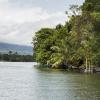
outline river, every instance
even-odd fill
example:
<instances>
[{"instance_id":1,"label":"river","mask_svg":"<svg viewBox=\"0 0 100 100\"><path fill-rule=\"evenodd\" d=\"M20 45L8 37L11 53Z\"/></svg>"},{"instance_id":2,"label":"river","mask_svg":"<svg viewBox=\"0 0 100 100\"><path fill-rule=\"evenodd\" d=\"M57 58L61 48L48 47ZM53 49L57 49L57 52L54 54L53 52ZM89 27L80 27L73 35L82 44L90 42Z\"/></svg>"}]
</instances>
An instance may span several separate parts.
<instances>
[{"instance_id":1,"label":"river","mask_svg":"<svg viewBox=\"0 0 100 100\"><path fill-rule=\"evenodd\" d=\"M41 70L34 67L34 65L37 63L33 63L13 62L0 62L0 100L100 100L100 74L86 74L74 73L70 73L65 71L49 70Z\"/></svg>"}]
</instances>

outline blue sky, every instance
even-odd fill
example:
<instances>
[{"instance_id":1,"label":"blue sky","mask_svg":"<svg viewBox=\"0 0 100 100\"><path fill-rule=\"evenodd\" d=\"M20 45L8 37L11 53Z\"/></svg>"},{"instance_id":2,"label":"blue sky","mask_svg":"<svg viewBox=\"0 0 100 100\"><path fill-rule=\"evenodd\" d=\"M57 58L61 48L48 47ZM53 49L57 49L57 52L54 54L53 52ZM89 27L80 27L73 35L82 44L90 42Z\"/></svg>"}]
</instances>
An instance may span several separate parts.
<instances>
[{"instance_id":1,"label":"blue sky","mask_svg":"<svg viewBox=\"0 0 100 100\"><path fill-rule=\"evenodd\" d=\"M32 37L36 34L34 33L40 29L40 28L45 27L53 27L58 24L60 23L65 24L63 23L67 20L67 16L65 14L66 9L68 12L68 7L69 9L70 5L75 4L81 5L84 1L85 0L0 0L0 42L14 43L17 44L31 45Z\"/></svg>"}]
</instances>

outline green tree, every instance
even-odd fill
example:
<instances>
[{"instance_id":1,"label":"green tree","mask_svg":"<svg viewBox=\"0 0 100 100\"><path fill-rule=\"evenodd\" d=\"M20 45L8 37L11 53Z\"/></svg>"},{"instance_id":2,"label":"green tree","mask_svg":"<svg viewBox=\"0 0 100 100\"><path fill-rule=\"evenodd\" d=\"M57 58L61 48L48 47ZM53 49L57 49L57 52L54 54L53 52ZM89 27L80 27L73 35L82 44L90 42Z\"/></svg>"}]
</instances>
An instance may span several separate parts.
<instances>
[{"instance_id":1,"label":"green tree","mask_svg":"<svg viewBox=\"0 0 100 100\"><path fill-rule=\"evenodd\" d=\"M73 65L77 67L81 67L83 63L83 66L88 70L89 68L90 70L92 66L99 66L100 62L99 60L100 58L100 18L100 1L98 0L85 0L85 1L81 7L79 7L76 5L72 5L70 8L70 9L72 13L69 17L69 21L66 22L65 25L58 24L56 27L56 28L51 29L49 28L43 28L37 32L36 33L34 39L33 37L34 53L34 59L38 62L42 64L46 64L56 68L62 68L66 67L67 69L67 65ZM81 61L81 65L80 63ZM68 12L67 13L68 15Z\"/></svg>"}]
</instances>

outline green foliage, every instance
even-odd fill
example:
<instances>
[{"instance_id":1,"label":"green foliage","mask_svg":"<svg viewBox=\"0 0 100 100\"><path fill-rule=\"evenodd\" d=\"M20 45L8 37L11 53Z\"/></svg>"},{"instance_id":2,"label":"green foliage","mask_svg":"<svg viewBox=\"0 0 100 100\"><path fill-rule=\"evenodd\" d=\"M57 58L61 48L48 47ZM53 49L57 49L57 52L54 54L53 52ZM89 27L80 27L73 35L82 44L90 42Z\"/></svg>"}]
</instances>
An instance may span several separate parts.
<instances>
[{"instance_id":1,"label":"green foliage","mask_svg":"<svg viewBox=\"0 0 100 100\"><path fill-rule=\"evenodd\" d=\"M54 68L66 68L70 65L77 67L79 67L83 66L87 68L89 68L92 66L100 66L100 26L100 1L98 0L86 0L83 6L79 7L76 5L72 5L70 8L73 14L69 18L71 19L64 25L57 25L56 28L52 29L48 28L44 28L36 32L34 39L33 37L34 51L34 59L38 62L44 64L50 65ZM83 9L80 9L81 8Z\"/></svg>"},{"instance_id":2,"label":"green foliage","mask_svg":"<svg viewBox=\"0 0 100 100\"><path fill-rule=\"evenodd\" d=\"M100 0L85 0L85 4L84 2L82 9L83 7L83 11L87 11L96 12L100 12Z\"/></svg>"},{"instance_id":3,"label":"green foliage","mask_svg":"<svg viewBox=\"0 0 100 100\"><path fill-rule=\"evenodd\" d=\"M33 60L33 56L29 55L20 55L16 52L14 53L11 51L9 51L8 54L0 54L0 61L4 61L17 62L32 62Z\"/></svg>"},{"instance_id":4,"label":"green foliage","mask_svg":"<svg viewBox=\"0 0 100 100\"><path fill-rule=\"evenodd\" d=\"M34 39L33 38L34 46L34 57L36 61L42 63L43 64L47 64L47 60L48 60L52 52L50 49L50 48L53 44L55 40L54 41L54 37L52 37L55 32L53 29L45 28L43 29L39 30L41 31L36 32L36 35Z\"/></svg>"}]
</instances>

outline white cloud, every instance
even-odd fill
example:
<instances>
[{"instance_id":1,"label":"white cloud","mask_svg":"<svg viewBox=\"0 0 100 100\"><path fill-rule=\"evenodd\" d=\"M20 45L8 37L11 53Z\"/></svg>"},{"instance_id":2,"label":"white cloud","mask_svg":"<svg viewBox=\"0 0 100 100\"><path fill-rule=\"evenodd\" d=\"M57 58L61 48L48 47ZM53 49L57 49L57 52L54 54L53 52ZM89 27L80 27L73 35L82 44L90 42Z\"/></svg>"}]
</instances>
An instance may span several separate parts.
<instances>
[{"instance_id":1,"label":"white cloud","mask_svg":"<svg viewBox=\"0 0 100 100\"><path fill-rule=\"evenodd\" d=\"M0 7L0 20L1 22L3 18L3 21L8 22L14 22L18 23L29 22L35 22L48 19L54 17L58 17L62 16L62 13L60 12L53 13L49 13L43 9L39 7L27 8L12 8L8 6L9 7Z\"/></svg>"},{"instance_id":2,"label":"white cloud","mask_svg":"<svg viewBox=\"0 0 100 100\"><path fill-rule=\"evenodd\" d=\"M11 6L9 1L7 0L0 0L0 40L1 42L5 42L21 44L25 44L29 45L31 43L33 34L31 33L33 33L42 27L51 27L59 23L63 23L66 19L66 17L63 12L60 12L50 13L42 8L40 7L29 7L31 8L27 7L26 8L24 7L18 7L12 8L12 6Z\"/></svg>"}]
</instances>

